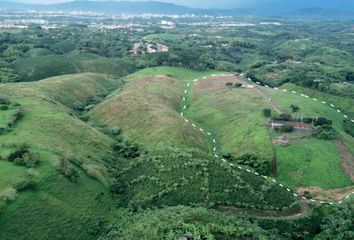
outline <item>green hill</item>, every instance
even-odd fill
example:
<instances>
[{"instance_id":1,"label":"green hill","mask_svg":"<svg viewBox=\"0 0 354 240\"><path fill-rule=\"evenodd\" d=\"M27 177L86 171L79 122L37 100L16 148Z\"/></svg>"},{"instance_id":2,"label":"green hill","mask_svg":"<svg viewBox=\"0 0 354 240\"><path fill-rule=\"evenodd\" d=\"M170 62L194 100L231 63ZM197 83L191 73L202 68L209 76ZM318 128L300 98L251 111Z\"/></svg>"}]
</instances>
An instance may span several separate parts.
<instances>
[{"instance_id":1,"label":"green hill","mask_svg":"<svg viewBox=\"0 0 354 240\"><path fill-rule=\"evenodd\" d=\"M111 90L119 85L119 81L111 79L104 75L94 74L79 74L77 75L68 75L31 83L4 84L0 86L0 97L9 99L13 103L21 106L23 110L23 117L13 126L11 131L2 135L0 139L0 174L1 178L0 191L0 239L95 239L90 230L100 218L106 215L113 203L108 190L109 180L107 170L100 158L111 151L112 140L84 122L71 115L73 102L84 101L89 98L107 95ZM27 155L21 156L19 151L23 143L27 145L28 151ZM58 162L60 158L67 159L58 171ZM18 158L11 162L9 156L16 153ZM22 164L23 160L27 167Z\"/></svg>"},{"instance_id":2,"label":"green hill","mask_svg":"<svg viewBox=\"0 0 354 240\"><path fill-rule=\"evenodd\" d=\"M17 71L22 81L33 81L66 74L71 74L88 72L92 72L105 74L118 77L131 73L135 70L134 66L131 64L119 59L110 59L91 54L83 54L79 52L74 52L64 55L42 54L43 51L39 50L32 50L29 57L18 58L12 64L13 68Z\"/></svg>"},{"instance_id":3,"label":"green hill","mask_svg":"<svg viewBox=\"0 0 354 240\"><path fill-rule=\"evenodd\" d=\"M148 68L125 77L125 80L131 82L124 89L117 91L108 99L95 107L90 113L95 121L101 121L111 127L118 126L122 128L124 136L139 143L149 147L170 146L174 145L186 148L197 148L207 150L211 150L211 142L199 131L190 127L180 115L182 108L182 96L187 80L198 78L216 72L200 72L170 67L162 67L158 68Z\"/></svg>"}]
</instances>

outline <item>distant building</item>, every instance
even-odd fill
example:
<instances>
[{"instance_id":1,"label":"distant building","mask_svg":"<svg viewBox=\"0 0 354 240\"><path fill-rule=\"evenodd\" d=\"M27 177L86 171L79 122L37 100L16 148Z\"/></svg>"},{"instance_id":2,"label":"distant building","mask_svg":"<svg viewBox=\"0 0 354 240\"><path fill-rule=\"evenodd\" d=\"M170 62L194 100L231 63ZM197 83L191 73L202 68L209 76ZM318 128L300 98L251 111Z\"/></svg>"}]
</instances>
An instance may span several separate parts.
<instances>
[{"instance_id":1,"label":"distant building","mask_svg":"<svg viewBox=\"0 0 354 240\"><path fill-rule=\"evenodd\" d=\"M168 46L161 44L157 43L157 47L159 52L168 52L169 50Z\"/></svg>"},{"instance_id":2,"label":"distant building","mask_svg":"<svg viewBox=\"0 0 354 240\"><path fill-rule=\"evenodd\" d=\"M289 125L294 127L294 129L299 130L309 131L313 130L313 125L295 121L272 121L270 124L270 125L272 129L279 128L286 125Z\"/></svg>"}]
</instances>

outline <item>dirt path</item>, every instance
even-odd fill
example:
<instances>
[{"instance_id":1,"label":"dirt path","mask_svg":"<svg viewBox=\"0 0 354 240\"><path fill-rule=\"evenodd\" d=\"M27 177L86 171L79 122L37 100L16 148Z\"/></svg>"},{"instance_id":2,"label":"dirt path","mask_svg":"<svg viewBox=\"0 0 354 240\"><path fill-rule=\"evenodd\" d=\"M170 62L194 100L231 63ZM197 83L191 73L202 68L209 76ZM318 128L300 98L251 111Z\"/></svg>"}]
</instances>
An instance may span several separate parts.
<instances>
[{"instance_id":1,"label":"dirt path","mask_svg":"<svg viewBox=\"0 0 354 240\"><path fill-rule=\"evenodd\" d=\"M220 206L215 209L217 210L231 215L238 216L250 216L254 217L258 219L265 219L286 220L292 220L305 217L309 214L310 210L309 206L307 202L304 201L300 203L300 208L301 208L299 212L281 211L261 210L263 211L257 210L249 210L232 207L224 206Z\"/></svg>"},{"instance_id":2,"label":"dirt path","mask_svg":"<svg viewBox=\"0 0 354 240\"><path fill-rule=\"evenodd\" d=\"M350 177L353 182L354 180L354 158L350 151L349 150L341 141L337 140L336 139L335 144L343 160L341 164L341 166L344 172Z\"/></svg>"},{"instance_id":3,"label":"dirt path","mask_svg":"<svg viewBox=\"0 0 354 240\"><path fill-rule=\"evenodd\" d=\"M350 186L350 187L325 190L321 188L317 187L301 187L297 189L297 191L299 195L303 195L305 192L309 192L313 198L314 199L321 201L335 201L339 202L344 200L350 197L351 194L354 194L354 186Z\"/></svg>"},{"instance_id":4,"label":"dirt path","mask_svg":"<svg viewBox=\"0 0 354 240\"><path fill-rule=\"evenodd\" d=\"M257 86L255 86L256 91L262 96L265 101L267 101L268 105L273 109L279 114L281 114L285 112L278 106L276 102L275 102L270 98Z\"/></svg>"}]
</instances>

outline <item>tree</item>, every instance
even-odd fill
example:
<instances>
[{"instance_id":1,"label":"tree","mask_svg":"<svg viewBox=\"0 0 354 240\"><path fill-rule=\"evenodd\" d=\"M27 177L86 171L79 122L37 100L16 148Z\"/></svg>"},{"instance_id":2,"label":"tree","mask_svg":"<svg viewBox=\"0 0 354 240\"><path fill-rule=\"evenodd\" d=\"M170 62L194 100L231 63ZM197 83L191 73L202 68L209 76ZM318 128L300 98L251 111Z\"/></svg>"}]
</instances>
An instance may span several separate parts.
<instances>
[{"instance_id":1,"label":"tree","mask_svg":"<svg viewBox=\"0 0 354 240\"><path fill-rule=\"evenodd\" d=\"M324 117L319 117L315 119L314 120L314 125L317 126L328 125L332 125L332 121Z\"/></svg>"},{"instance_id":2,"label":"tree","mask_svg":"<svg viewBox=\"0 0 354 240\"><path fill-rule=\"evenodd\" d=\"M325 124L325 125L318 126L316 127L314 132L314 136L320 139L327 140L331 140L335 138L336 136L336 132L332 126L328 125Z\"/></svg>"},{"instance_id":3,"label":"tree","mask_svg":"<svg viewBox=\"0 0 354 240\"><path fill-rule=\"evenodd\" d=\"M58 171L59 171L66 177L71 181L73 182L77 182L79 177L79 175L78 171L73 168L70 164L68 160L64 158L60 158L57 167Z\"/></svg>"},{"instance_id":4,"label":"tree","mask_svg":"<svg viewBox=\"0 0 354 240\"><path fill-rule=\"evenodd\" d=\"M291 105L290 108L293 114L294 113L295 113L299 111L301 109L299 107L295 105Z\"/></svg>"},{"instance_id":5,"label":"tree","mask_svg":"<svg viewBox=\"0 0 354 240\"><path fill-rule=\"evenodd\" d=\"M346 204L342 205L335 206L334 212L324 219L324 223L321 227L323 230L318 239L332 239L349 240L354 239L354 210L353 205Z\"/></svg>"},{"instance_id":6,"label":"tree","mask_svg":"<svg viewBox=\"0 0 354 240\"><path fill-rule=\"evenodd\" d=\"M346 80L350 82L354 82L354 72L350 72L352 73L348 73L347 77L346 75Z\"/></svg>"},{"instance_id":7,"label":"tree","mask_svg":"<svg viewBox=\"0 0 354 240\"><path fill-rule=\"evenodd\" d=\"M271 109L263 109L263 115L266 117L270 117L271 115Z\"/></svg>"}]
</instances>

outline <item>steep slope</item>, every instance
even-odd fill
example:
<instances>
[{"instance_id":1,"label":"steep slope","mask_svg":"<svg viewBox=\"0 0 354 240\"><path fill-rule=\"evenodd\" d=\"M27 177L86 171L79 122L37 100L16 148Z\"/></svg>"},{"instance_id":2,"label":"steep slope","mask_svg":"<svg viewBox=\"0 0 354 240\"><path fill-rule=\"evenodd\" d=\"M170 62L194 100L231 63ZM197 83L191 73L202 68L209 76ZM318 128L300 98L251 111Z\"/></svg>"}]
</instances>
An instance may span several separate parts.
<instances>
[{"instance_id":1,"label":"steep slope","mask_svg":"<svg viewBox=\"0 0 354 240\"><path fill-rule=\"evenodd\" d=\"M180 117L180 113L184 83L183 81L174 79L166 76L158 76L156 77L148 77L139 79L129 84L118 94L100 104L91 111L93 119L97 121L102 121L112 127L115 126L122 128L124 136L146 146L160 147L173 146L173 145L186 148L197 148L205 150L210 149L210 144L203 134L194 129L191 129L187 123Z\"/></svg>"},{"instance_id":2,"label":"steep slope","mask_svg":"<svg viewBox=\"0 0 354 240\"><path fill-rule=\"evenodd\" d=\"M112 202L108 189L109 180L106 168L100 159L111 151L112 140L77 118L71 115L73 102L84 101L90 98L108 94L111 90L119 85L119 81L111 79L104 75L94 74L80 74L63 76L31 83L0 84L0 97L9 99L13 104L20 105L23 110L23 118L10 128L12 130L0 136L0 174L4 179L0 185L0 239L94 239L94 233L89 231L101 217L106 215ZM25 143L31 155L21 158L19 150ZM35 157L39 161L25 167L19 160L27 162ZM18 159L12 162L8 156L17 151ZM9 195L9 189L17 189L18 194ZM64 159L61 165L57 165L60 158Z\"/></svg>"}]
</instances>

